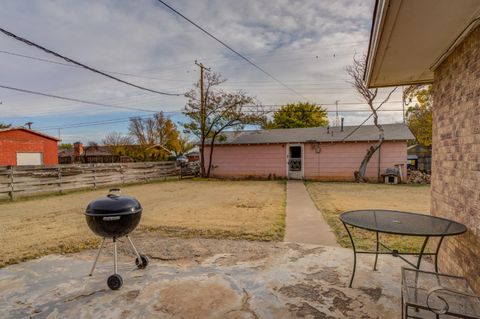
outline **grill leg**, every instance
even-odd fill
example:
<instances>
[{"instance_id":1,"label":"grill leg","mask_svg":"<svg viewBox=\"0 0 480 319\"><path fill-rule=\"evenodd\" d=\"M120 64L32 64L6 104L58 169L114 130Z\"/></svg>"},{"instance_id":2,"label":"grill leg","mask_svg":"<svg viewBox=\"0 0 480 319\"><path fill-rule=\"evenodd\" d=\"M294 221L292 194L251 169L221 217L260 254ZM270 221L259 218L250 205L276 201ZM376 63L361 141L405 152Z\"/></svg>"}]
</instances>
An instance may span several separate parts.
<instances>
[{"instance_id":1,"label":"grill leg","mask_svg":"<svg viewBox=\"0 0 480 319\"><path fill-rule=\"evenodd\" d=\"M114 274L117 274L117 246L116 239L114 236L113 240L114 248Z\"/></svg>"},{"instance_id":2,"label":"grill leg","mask_svg":"<svg viewBox=\"0 0 480 319\"><path fill-rule=\"evenodd\" d=\"M91 270L89 274L89 276L92 276L97 263L99 257L102 249L103 247L105 242L105 238L103 238L103 239L97 253L93 264Z\"/></svg>"},{"instance_id":3,"label":"grill leg","mask_svg":"<svg viewBox=\"0 0 480 319\"><path fill-rule=\"evenodd\" d=\"M143 266L143 260L140 255L133 243L129 236L127 235L126 237L128 240L139 261Z\"/></svg>"}]
</instances>

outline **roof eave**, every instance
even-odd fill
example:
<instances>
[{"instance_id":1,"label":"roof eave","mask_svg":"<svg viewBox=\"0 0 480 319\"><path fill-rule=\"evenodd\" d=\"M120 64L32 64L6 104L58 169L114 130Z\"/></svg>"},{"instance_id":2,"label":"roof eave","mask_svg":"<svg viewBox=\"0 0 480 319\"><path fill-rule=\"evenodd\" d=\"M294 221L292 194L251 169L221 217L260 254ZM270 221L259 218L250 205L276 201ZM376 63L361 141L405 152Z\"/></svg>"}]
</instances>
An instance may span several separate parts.
<instances>
[{"instance_id":1,"label":"roof eave","mask_svg":"<svg viewBox=\"0 0 480 319\"><path fill-rule=\"evenodd\" d=\"M374 10L370 38L367 55L365 69L364 77L364 81L370 88L370 82L373 65L374 60L376 55L377 49L381 36L381 31L383 31L383 25L387 11L389 0L376 0Z\"/></svg>"}]
</instances>

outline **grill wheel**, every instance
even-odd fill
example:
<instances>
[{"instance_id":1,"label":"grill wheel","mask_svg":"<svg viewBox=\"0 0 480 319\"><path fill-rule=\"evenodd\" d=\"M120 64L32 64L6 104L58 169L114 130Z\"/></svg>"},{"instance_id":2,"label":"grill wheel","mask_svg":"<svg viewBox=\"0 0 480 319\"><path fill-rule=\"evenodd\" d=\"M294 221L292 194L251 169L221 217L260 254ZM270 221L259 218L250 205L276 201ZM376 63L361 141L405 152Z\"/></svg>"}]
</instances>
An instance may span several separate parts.
<instances>
[{"instance_id":1,"label":"grill wheel","mask_svg":"<svg viewBox=\"0 0 480 319\"><path fill-rule=\"evenodd\" d=\"M112 290L117 290L121 288L123 284L123 280L121 276L118 274L114 274L108 277L107 282L108 287Z\"/></svg>"},{"instance_id":2,"label":"grill wheel","mask_svg":"<svg viewBox=\"0 0 480 319\"><path fill-rule=\"evenodd\" d=\"M138 258L138 257L136 258L135 263L138 269L145 269L147 266L149 262L149 260L147 256L142 254L140 254L141 262Z\"/></svg>"}]
</instances>

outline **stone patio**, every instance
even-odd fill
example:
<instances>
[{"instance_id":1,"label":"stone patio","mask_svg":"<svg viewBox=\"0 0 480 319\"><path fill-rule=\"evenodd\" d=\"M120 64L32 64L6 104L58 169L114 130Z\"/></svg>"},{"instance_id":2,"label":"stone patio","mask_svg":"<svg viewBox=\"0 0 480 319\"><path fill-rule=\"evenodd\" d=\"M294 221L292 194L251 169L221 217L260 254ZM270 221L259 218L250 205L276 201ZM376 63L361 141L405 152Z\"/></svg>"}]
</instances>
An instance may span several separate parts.
<instances>
[{"instance_id":1,"label":"stone patio","mask_svg":"<svg viewBox=\"0 0 480 319\"><path fill-rule=\"evenodd\" d=\"M353 289L347 287L352 265L352 253L349 249L289 243L261 243L255 242L197 239L167 239L153 240L144 238L136 241L151 255L151 263L146 270L137 270L133 264L133 255L128 255L124 244L120 245L119 271L125 282L119 291L111 291L106 284L106 279L113 271L110 245L99 261L99 266L92 277L87 276L96 251L89 251L68 255L53 255L0 269L0 318L7 318L159 318L396 318L400 317L400 260L389 256L381 256L379 260L379 271L372 271L373 256L361 256Z\"/></svg>"}]
</instances>

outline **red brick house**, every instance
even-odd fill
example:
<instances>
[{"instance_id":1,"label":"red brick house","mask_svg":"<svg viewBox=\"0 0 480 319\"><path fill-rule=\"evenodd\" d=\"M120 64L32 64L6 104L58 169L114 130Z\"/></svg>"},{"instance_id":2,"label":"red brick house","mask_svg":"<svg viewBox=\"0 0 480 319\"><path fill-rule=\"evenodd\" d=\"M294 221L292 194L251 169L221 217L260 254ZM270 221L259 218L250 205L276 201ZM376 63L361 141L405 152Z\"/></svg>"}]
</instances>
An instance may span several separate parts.
<instances>
[{"instance_id":1,"label":"red brick house","mask_svg":"<svg viewBox=\"0 0 480 319\"><path fill-rule=\"evenodd\" d=\"M431 214L459 221L468 227L467 234L447 239L440 253L440 271L466 276L480 294L480 99L480 0L377 0L375 10L367 62L365 80L369 87L379 87L429 83L433 84L433 122Z\"/></svg>"},{"instance_id":2,"label":"red brick house","mask_svg":"<svg viewBox=\"0 0 480 319\"><path fill-rule=\"evenodd\" d=\"M13 128L0 129L0 165L53 165L58 164L57 149L57 144L60 139L35 131L21 127L11 127Z\"/></svg>"}]
</instances>

